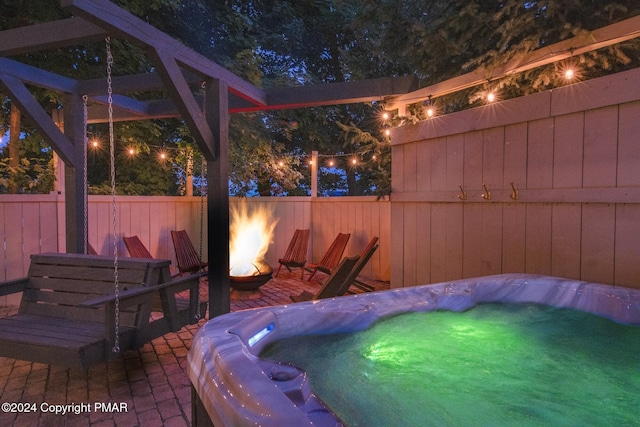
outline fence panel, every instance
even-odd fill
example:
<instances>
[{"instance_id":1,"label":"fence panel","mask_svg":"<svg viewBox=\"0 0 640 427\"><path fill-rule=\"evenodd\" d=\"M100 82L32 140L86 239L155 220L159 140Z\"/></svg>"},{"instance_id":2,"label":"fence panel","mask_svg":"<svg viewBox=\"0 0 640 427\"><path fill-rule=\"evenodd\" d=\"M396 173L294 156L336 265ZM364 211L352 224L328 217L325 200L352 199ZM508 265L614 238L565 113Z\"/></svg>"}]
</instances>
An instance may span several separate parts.
<instances>
[{"instance_id":1,"label":"fence panel","mask_svg":"<svg viewBox=\"0 0 640 427\"><path fill-rule=\"evenodd\" d=\"M390 201L378 201L372 197L350 197L313 199L308 197L289 197L285 198L255 198L243 199L231 198L230 207L238 207L240 203L246 203L249 211L260 208L270 211L277 224L273 241L266 256L267 262L273 266L277 265L277 259L283 255L295 229L312 229L308 260L318 260L339 231L353 234L344 255L353 255L361 252L374 234L380 238L380 246L362 273L369 277L384 280L390 279ZM65 246L64 217L60 217L59 212L64 212L64 198L56 194L44 195L0 195L0 231L3 240L0 252L3 262L0 272L0 281L26 276L32 253L63 251ZM200 246L200 197L159 197L119 196L116 200L116 227L119 256L129 256L121 237L137 235L155 258L170 259L175 265L175 254L169 231L186 229L197 251ZM113 207L111 196L90 196L88 212L88 240L101 255L113 254ZM206 208L203 212L203 259L208 259ZM0 306L16 304L18 300L0 296Z\"/></svg>"}]
</instances>

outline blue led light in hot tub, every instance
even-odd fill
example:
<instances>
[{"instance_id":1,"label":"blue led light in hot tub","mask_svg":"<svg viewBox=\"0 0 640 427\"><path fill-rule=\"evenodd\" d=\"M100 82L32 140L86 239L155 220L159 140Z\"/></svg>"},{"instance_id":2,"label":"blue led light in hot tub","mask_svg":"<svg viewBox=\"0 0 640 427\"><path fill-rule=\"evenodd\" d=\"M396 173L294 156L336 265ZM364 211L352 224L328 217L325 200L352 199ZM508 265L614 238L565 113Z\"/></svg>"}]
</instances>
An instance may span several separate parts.
<instances>
[{"instance_id":1,"label":"blue led light in hot tub","mask_svg":"<svg viewBox=\"0 0 640 427\"><path fill-rule=\"evenodd\" d=\"M267 336L267 335L273 331L275 327L275 323L270 323L264 328L258 332L248 339L248 344L251 348L252 347L257 343Z\"/></svg>"}]
</instances>

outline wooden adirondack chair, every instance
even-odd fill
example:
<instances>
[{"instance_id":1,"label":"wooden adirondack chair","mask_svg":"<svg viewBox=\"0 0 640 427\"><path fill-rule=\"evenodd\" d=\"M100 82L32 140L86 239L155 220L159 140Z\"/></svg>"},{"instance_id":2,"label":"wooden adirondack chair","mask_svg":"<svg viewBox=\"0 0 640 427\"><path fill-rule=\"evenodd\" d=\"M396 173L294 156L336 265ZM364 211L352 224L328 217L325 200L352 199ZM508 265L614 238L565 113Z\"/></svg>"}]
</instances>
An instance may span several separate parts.
<instances>
[{"instance_id":1,"label":"wooden adirondack chair","mask_svg":"<svg viewBox=\"0 0 640 427\"><path fill-rule=\"evenodd\" d=\"M137 235L127 237L123 237L124 243L128 251L130 256L134 258L140 258L153 259L153 257L148 250L140 240Z\"/></svg>"},{"instance_id":2,"label":"wooden adirondack chair","mask_svg":"<svg viewBox=\"0 0 640 427\"><path fill-rule=\"evenodd\" d=\"M374 287L356 279L373 254L379 246L377 243L379 239L377 236L374 236L363 251L358 262L345 282L345 286L341 293L337 295L341 295L348 292L350 286L352 285L364 291L373 291Z\"/></svg>"},{"instance_id":3,"label":"wooden adirondack chair","mask_svg":"<svg viewBox=\"0 0 640 427\"><path fill-rule=\"evenodd\" d=\"M291 273L291 268L298 267L302 268L301 279L303 279L304 273L304 268L306 261L308 242L310 231L309 229L296 229L287 249L283 257L278 260L280 264L276 272L276 278L283 264Z\"/></svg>"},{"instance_id":4,"label":"wooden adirondack chair","mask_svg":"<svg viewBox=\"0 0 640 427\"><path fill-rule=\"evenodd\" d=\"M354 257L345 257L341 262L334 270L330 277L326 281L320 290L315 295L305 291L298 295L291 295L290 298L293 302L299 302L311 300L315 300L334 297L338 295L339 290L343 288L344 284L354 267L360 257L358 255Z\"/></svg>"},{"instance_id":5,"label":"wooden adirondack chair","mask_svg":"<svg viewBox=\"0 0 640 427\"><path fill-rule=\"evenodd\" d=\"M194 273L204 269L208 264L202 261L198 253L194 247L186 231L182 230L178 231L172 230L171 234L175 252L177 265L180 275L187 273Z\"/></svg>"},{"instance_id":6,"label":"wooden adirondack chair","mask_svg":"<svg viewBox=\"0 0 640 427\"><path fill-rule=\"evenodd\" d=\"M207 301L199 301L199 288L197 293L194 289L194 295L190 294L187 299L184 294L177 294L172 297L175 304L171 311L172 315L171 321L174 329L178 330L184 326L191 323L192 312L195 304L199 304L199 311L201 316L206 313L207 305ZM154 259L152 255L136 235L122 238L131 258ZM168 311L163 306L161 301L156 298L153 305L153 311ZM172 273L172 278L177 275ZM169 271L174 271L171 267Z\"/></svg>"},{"instance_id":7,"label":"wooden adirondack chair","mask_svg":"<svg viewBox=\"0 0 640 427\"><path fill-rule=\"evenodd\" d=\"M338 233L338 234L326 252L317 264L309 264L312 273L308 280L310 280L318 270L330 275L331 275L333 270L339 263L350 237L350 234Z\"/></svg>"},{"instance_id":8,"label":"wooden adirondack chair","mask_svg":"<svg viewBox=\"0 0 640 427\"><path fill-rule=\"evenodd\" d=\"M357 261L351 270L347 272L346 276L338 272L342 264L334 270L334 274L327 280L323 286L315 295L309 292L303 292L299 295L290 297L292 301L296 302L326 298L330 298L343 295L348 292L350 286L354 285L364 290L369 291L374 290L368 285L364 288L357 284L363 283L356 280L358 276L373 254L378 247L378 237L373 237L360 256L356 257Z\"/></svg>"}]
</instances>

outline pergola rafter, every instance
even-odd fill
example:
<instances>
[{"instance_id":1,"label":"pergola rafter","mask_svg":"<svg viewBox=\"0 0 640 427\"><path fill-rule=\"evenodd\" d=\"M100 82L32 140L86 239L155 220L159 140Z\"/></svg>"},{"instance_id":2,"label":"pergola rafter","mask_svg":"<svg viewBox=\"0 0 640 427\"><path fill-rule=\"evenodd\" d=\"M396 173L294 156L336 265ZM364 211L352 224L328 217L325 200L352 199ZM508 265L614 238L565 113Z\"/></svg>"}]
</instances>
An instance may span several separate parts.
<instances>
[{"instance_id":1,"label":"pergola rafter","mask_svg":"<svg viewBox=\"0 0 640 427\"><path fill-rule=\"evenodd\" d=\"M43 109L20 79L13 76L0 74L0 85L3 90L12 100L20 110L38 130L56 149L57 154L62 158L65 163L73 164L73 146L51 119L47 112Z\"/></svg>"},{"instance_id":2,"label":"pergola rafter","mask_svg":"<svg viewBox=\"0 0 640 427\"><path fill-rule=\"evenodd\" d=\"M208 224L210 314L215 316L229 311L228 244L229 237L228 166L228 123L229 113L377 101L385 101L388 108L403 109L406 105L483 83L488 79L540 66L566 57L569 49L575 54L613 44L640 35L640 17L635 17L579 37L556 44L517 58L505 68L491 72L480 70L418 90L415 76L384 78L355 82L325 84L263 90L251 84L112 3L99 0L61 0L61 4L73 14L72 18L0 31L0 88L35 126L65 163L65 203L68 252L81 252L87 237L82 230L85 219L81 201L86 195L83 177L84 124L82 118L82 95L89 96L89 123L107 122L107 92L104 78L79 81L7 58L13 56L97 42L109 37L126 40L142 48L156 68L154 72L113 77L113 118L117 121L179 117L184 120L207 160L208 180ZM54 111L53 118L40 106L26 85L33 85L63 93L63 109ZM138 100L129 94L163 90L169 98L149 100ZM61 123L65 129L60 130L56 124Z\"/></svg>"}]
</instances>

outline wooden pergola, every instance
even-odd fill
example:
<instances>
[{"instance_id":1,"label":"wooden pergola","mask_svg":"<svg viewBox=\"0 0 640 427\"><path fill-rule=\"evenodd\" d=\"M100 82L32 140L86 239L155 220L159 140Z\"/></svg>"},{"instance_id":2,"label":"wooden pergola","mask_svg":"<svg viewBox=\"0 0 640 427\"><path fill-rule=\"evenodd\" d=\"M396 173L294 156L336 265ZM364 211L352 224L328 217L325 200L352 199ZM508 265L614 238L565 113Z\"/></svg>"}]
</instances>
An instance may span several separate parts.
<instances>
[{"instance_id":1,"label":"wooden pergola","mask_svg":"<svg viewBox=\"0 0 640 427\"><path fill-rule=\"evenodd\" d=\"M640 16L594 31L590 37L576 38L545 48L523 57L504 69L490 73L478 71L426 88L418 89L415 76L385 78L356 82L280 88L266 90L256 87L138 18L111 3L100 0L61 0L61 5L72 13L71 18L0 31L0 88L32 123L65 164L65 217L67 234L66 247L68 252L82 252L87 238L84 231L85 215L83 204L87 191L84 181L84 139L83 96L89 96L89 123L107 122L107 86L104 79L76 80L13 60L12 56L92 43L108 38L125 40L143 49L155 67L155 72L113 77L113 121L139 120L178 117L185 121L207 162L208 201L209 303L211 317L230 311L229 274L228 122L230 113L274 109L379 101L383 100L394 108L403 109L405 105L484 83L487 79L549 63L564 56L548 52L584 52L635 37L639 34ZM39 104L29 90L28 84L63 93L63 108L61 117L51 117ZM167 92L168 98L143 101L133 98L130 94L160 90ZM204 96L195 96L191 86L204 83ZM56 123L64 122L63 131Z\"/></svg>"},{"instance_id":2,"label":"wooden pergola","mask_svg":"<svg viewBox=\"0 0 640 427\"><path fill-rule=\"evenodd\" d=\"M41 133L65 164L65 217L67 234L66 247L68 252L82 252L87 238L84 231L85 215L83 205L87 190L84 183L84 141L83 96L88 95L90 104L88 122L107 122L107 87L105 79L79 81L9 59L11 56L97 42L107 38L127 40L143 49L155 67L156 72L113 77L113 120L118 121L180 117L185 121L207 162L208 196L207 200L209 264L209 302L211 317L230 311L228 266L229 262L228 133L229 114L235 112L380 100L385 96L409 92L415 88L415 78L387 78L353 84L335 84L331 92L318 87L278 89L266 91L256 87L112 3L99 0L62 0L61 4L73 14L71 18L7 30L0 33L0 88ZM53 119L37 102L27 84L63 93L63 116ZM157 91L163 89L169 98L142 101L130 97L131 93ZM205 93L201 99L195 96L191 86L204 81ZM63 131L55 123L64 122Z\"/></svg>"}]
</instances>

